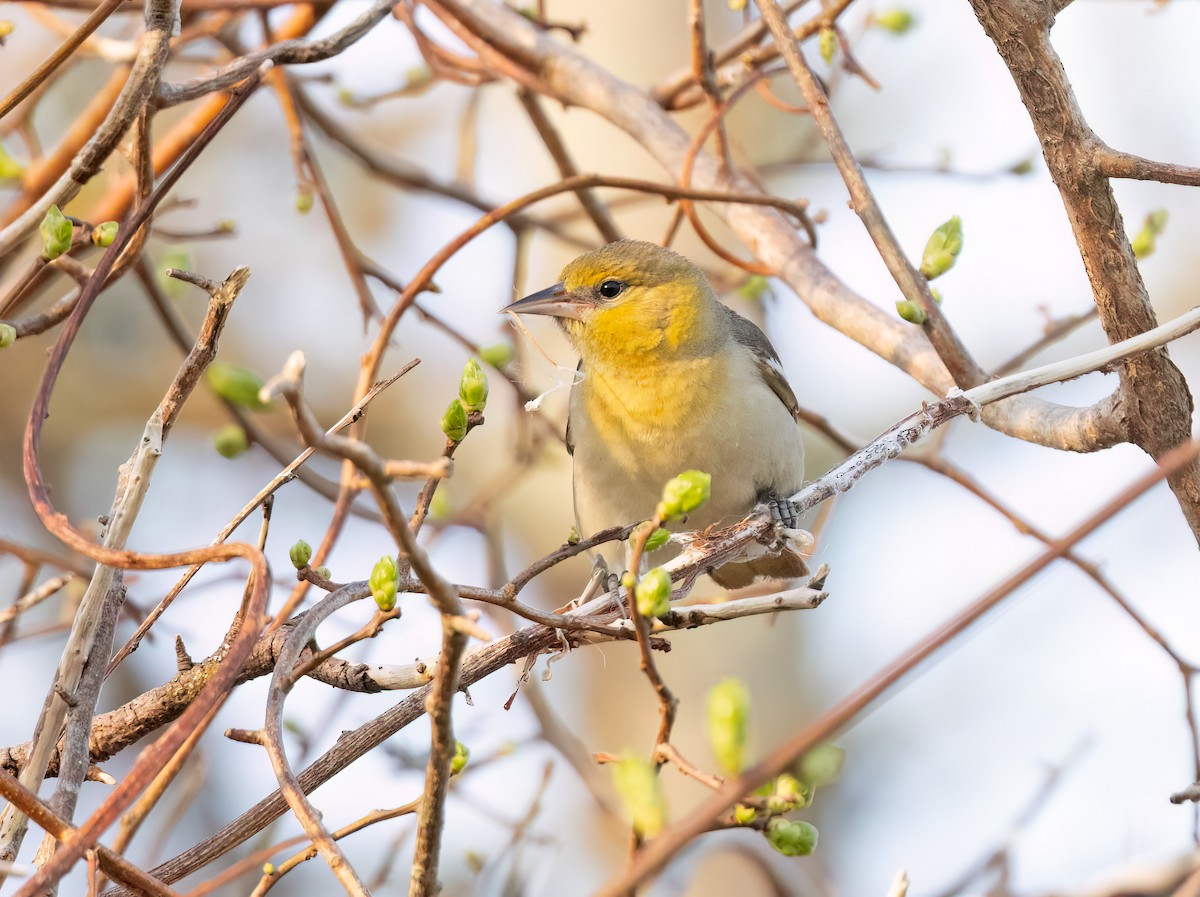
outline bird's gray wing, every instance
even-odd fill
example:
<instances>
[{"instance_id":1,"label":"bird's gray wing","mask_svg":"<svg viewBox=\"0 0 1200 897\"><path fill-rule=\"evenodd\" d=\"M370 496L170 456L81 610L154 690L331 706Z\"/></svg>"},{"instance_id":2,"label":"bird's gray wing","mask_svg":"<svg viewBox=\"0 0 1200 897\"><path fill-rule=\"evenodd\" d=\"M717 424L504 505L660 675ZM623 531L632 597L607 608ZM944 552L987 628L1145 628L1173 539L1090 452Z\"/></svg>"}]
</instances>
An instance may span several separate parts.
<instances>
[{"instance_id":1,"label":"bird's gray wing","mask_svg":"<svg viewBox=\"0 0 1200 897\"><path fill-rule=\"evenodd\" d=\"M795 419L799 419L799 405L795 395L785 376L780 358L767 337L757 325L723 305L728 315L732 335L739 344L751 350L755 357L760 374Z\"/></svg>"}]
</instances>

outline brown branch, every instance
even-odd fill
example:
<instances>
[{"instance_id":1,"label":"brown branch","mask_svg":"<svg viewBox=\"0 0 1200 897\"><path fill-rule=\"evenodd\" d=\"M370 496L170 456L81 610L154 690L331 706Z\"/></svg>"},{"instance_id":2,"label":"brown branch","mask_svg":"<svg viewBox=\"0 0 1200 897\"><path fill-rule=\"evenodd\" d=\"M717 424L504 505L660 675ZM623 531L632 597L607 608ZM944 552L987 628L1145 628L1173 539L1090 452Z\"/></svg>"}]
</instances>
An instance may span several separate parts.
<instances>
[{"instance_id":1,"label":"brown branch","mask_svg":"<svg viewBox=\"0 0 1200 897\"><path fill-rule=\"evenodd\" d=\"M50 77L75 51L125 0L104 0L54 52L30 74L0 102L0 119L2 119Z\"/></svg>"},{"instance_id":2,"label":"brown branch","mask_svg":"<svg viewBox=\"0 0 1200 897\"><path fill-rule=\"evenodd\" d=\"M307 799L293 772L283 744L283 716L285 700L297 678L295 669L320 624L330 615L357 598L353 589L345 588L334 592L322 599L291 629L282 647L272 678L266 702L266 714L260 742L267 752L281 791L308 837L324 858L345 891L352 897L367 897L366 887L333 838L320 821L320 814Z\"/></svg>"},{"instance_id":3,"label":"brown branch","mask_svg":"<svg viewBox=\"0 0 1200 897\"><path fill-rule=\"evenodd\" d=\"M1048 9L1030 10L1030 4L1011 0L971 0L977 17L1011 73L1040 141L1047 166L1065 206L1091 287L1101 323L1112 343L1156 327L1155 315L1107 175L1098 164L1100 143L1083 117L1061 62L1048 38L1054 14ZM1119 368L1120 388L1115 411L1128 439L1157 460L1190 436L1193 401L1184 377L1164 349L1126 362ZM1195 539L1200 540L1200 464L1178 468L1168 480ZM1109 164L1126 164L1118 158Z\"/></svg>"},{"instance_id":4,"label":"brown branch","mask_svg":"<svg viewBox=\"0 0 1200 897\"><path fill-rule=\"evenodd\" d=\"M1099 143L1092 147L1094 162L1100 173L1109 178L1148 180L1166 184L1173 184L1187 186L1200 186L1200 168L1160 162L1128 153L1115 150L1105 144Z\"/></svg>"},{"instance_id":5,"label":"brown branch","mask_svg":"<svg viewBox=\"0 0 1200 897\"><path fill-rule=\"evenodd\" d=\"M918 305L925 313L924 331L957 385L965 389L982 382L985 376L957 335L949 325L932 295L927 281L910 262L887 222L837 121L830 111L828 98L811 69L790 30L776 0L755 0L766 23L806 103L850 194L851 206L862 221L877 250L905 299Z\"/></svg>"},{"instance_id":6,"label":"brown branch","mask_svg":"<svg viewBox=\"0 0 1200 897\"><path fill-rule=\"evenodd\" d=\"M517 92L518 98L564 179L580 174L561 138L543 107L536 94L522 87ZM618 241L622 236L608 210L598 199L591 189L583 188L575 192L581 207L592 221L605 243Z\"/></svg>"},{"instance_id":7,"label":"brown branch","mask_svg":"<svg viewBox=\"0 0 1200 897\"><path fill-rule=\"evenodd\" d=\"M74 828L42 803L34 792L25 788L12 776L0 770L0 795L17 807L40 827L61 842L77 836L79 830ZM101 869L112 878L140 894L148 894L154 897L178 897L177 893L156 878L149 875L112 850L101 846L96 851Z\"/></svg>"},{"instance_id":8,"label":"brown branch","mask_svg":"<svg viewBox=\"0 0 1200 897\"><path fill-rule=\"evenodd\" d=\"M118 96L104 110L107 114L99 128L72 160L69 167L46 192L23 213L0 231L0 256L6 255L21 240L35 229L49 204L65 204L94 176L144 109L158 87L159 77L167 59L170 37L178 12L177 0L148 0L145 13L146 32L139 49L138 55Z\"/></svg>"},{"instance_id":9,"label":"brown branch","mask_svg":"<svg viewBox=\"0 0 1200 897\"><path fill-rule=\"evenodd\" d=\"M1081 541L1176 469L1192 463L1200 452L1200 442L1188 441L1169 452L1157 467L1138 478L1041 554L920 641L830 710L698 806L690 815L669 827L640 851L629 868L597 892L598 897L616 897L624 895L662 869L680 851L742 797L781 773L811 749L830 739L869 708L907 674L952 641L1065 552Z\"/></svg>"},{"instance_id":10,"label":"brown branch","mask_svg":"<svg viewBox=\"0 0 1200 897\"><path fill-rule=\"evenodd\" d=\"M232 96L225 114L214 122L123 227L98 264L53 349L26 428L23 449L23 465L32 505L43 523L61 542L112 569L161 569L211 560L245 559L253 565L255 588L245 602L244 627L229 646L228 666L219 670L210 686L156 743L145 750L129 773L81 828L79 836L66 845L19 890L20 897L27 897L57 882L94 843L97 837L133 799L155 769L163 765L208 711L223 701L242 661L249 655L265 607L270 574L261 551L241 543L162 555L145 554L95 544L89 536L73 528L67 517L53 506L38 458L42 430L54 385L82 322L120 256L180 176L249 95L255 84L250 82ZM194 378L190 367L200 363L190 357L163 401L158 418L166 431L185 396L185 385ZM45 733L58 729L45 723L62 718L62 698L51 688L39 727ZM53 746L52 736L44 735L36 759L24 773L40 780L44 768L46 748ZM91 642L87 630L94 625L95 610L86 616L81 610L75 624L80 643ZM156 21L157 26L169 30L171 21ZM77 655L69 662L72 670L77 666Z\"/></svg>"}]
</instances>

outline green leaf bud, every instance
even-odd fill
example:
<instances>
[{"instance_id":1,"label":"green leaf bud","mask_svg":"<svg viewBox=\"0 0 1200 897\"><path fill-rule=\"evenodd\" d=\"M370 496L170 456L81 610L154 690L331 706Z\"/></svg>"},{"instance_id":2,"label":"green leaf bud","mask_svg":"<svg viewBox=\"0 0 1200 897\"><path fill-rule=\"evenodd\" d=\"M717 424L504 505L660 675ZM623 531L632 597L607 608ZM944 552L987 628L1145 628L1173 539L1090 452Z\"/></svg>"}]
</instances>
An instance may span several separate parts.
<instances>
[{"instance_id":1,"label":"green leaf bud","mask_svg":"<svg viewBox=\"0 0 1200 897\"><path fill-rule=\"evenodd\" d=\"M0 322L0 349L4 349L10 347L16 341L17 335L15 327L7 322Z\"/></svg>"},{"instance_id":2,"label":"green leaf bud","mask_svg":"<svg viewBox=\"0 0 1200 897\"><path fill-rule=\"evenodd\" d=\"M214 435L213 439L214 447L221 456L228 459L235 458L249 449L250 445L248 436L243 428L234 422L220 428Z\"/></svg>"},{"instance_id":3,"label":"green leaf bud","mask_svg":"<svg viewBox=\"0 0 1200 897\"><path fill-rule=\"evenodd\" d=\"M755 821L757 817L757 812L753 807L737 804L733 810L734 819L740 825L748 825Z\"/></svg>"},{"instance_id":4,"label":"green leaf bud","mask_svg":"<svg viewBox=\"0 0 1200 897\"><path fill-rule=\"evenodd\" d=\"M468 360L461 375L459 387L459 398L464 409L468 413L485 411L489 389L487 377L479 363L472 358Z\"/></svg>"},{"instance_id":5,"label":"green leaf bud","mask_svg":"<svg viewBox=\"0 0 1200 897\"><path fill-rule=\"evenodd\" d=\"M392 610L396 604L396 599L398 572L395 559L389 555L384 555L375 564L368 581L372 596L380 610L387 612Z\"/></svg>"},{"instance_id":6,"label":"green leaf bud","mask_svg":"<svg viewBox=\"0 0 1200 897\"><path fill-rule=\"evenodd\" d=\"M760 301L769 288L769 281L765 276L756 274L751 274L739 285L736 292L742 298L748 301Z\"/></svg>"},{"instance_id":7,"label":"green leaf bud","mask_svg":"<svg viewBox=\"0 0 1200 897\"><path fill-rule=\"evenodd\" d=\"M294 200L294 206L297 212L301 214L308 214L312 209L314 205L314 195L311 189L306 187L297 190Z\"/></svg>"},{"instance_id":8,"label":"green leaf bud","mask_svg":"<svg viewBox=\"0 0 1200 897\"><path fill-rule=\"evenodd\" d=\"M809 823L797 820L789 820L782 817L774 817L767 825L766 834L767 840L774 849L785 856L806 856L812 854L817 844L818 830Z\"/></svg>"},{"instance_id":9,"label":"green leaf bud","mask_svg":"<svg viewBox=\"0 0 1200 897\"><path fill-rule=\"evenodd\" d=\"M799 766L799 775L804 782L813 787L820 787L836 781L840 774L844 764L845 750L831 743L825 743L807 752L801 759Z\"/></svg>"},{"instance_id":10,"label":"green leaf bud","mask_svg":"<svg viewBox=\"0 0 1200 897\"><path fill-rule=\"evenodd\" d=\"M1022 176L1032 173L1034 169L1035 161L1032 156L1027 156L1010 166L1008 170L1011 174Z\"/></svg>"},{"instance_id":11,"label":"green leaf bud","mask_svg":"<svg viewBox=\"0 0 1200 897\"><path fill-rule=\"evenodd\" d=\"M273 863L268 862L263 864L262 869L263 874L267 876L275 875L276 868Z\"/></svg>"},{"instance_id":12,"label":"green leaf bud","mask_svg":"<svg viewBox=\"0 0 1200 897\"><path fill-rule=\"evenodd\" d=\"M450 767L451 776L460 774L466 767L469 761L470 753L469 749L462 743L456 740L454 753L451 760Z\"/></svg>"},{"instance_id":13,"label":"green leaf bud","mask_svg":"<svg viewBox=\"0 0 1200 897\"><path fill-rule=\"evenodd\" d=\"M635 587L637 583L637 577L630 571L625 571L621 577L621 585L628 591L632 591Z\"/></svg>"},{"instance_id":14,"label":"green leaf bud","mask_svg":"<svg viewBox=\"0 0 1200 897\"><path fill-rule=\"evenodd\" d=\"M644 549L646 553L656 550L666 544L670 537L670 532L662 528L656 528L646 539ZM630 545L635 544L650 526L650 521L644 521L633 530L628 538Z\"/></svg>"},{"instance_id":15,"label":"green leaf bud","mask_svg":"<svg viewBox=\"0 0 1200 897\"><path fill-rule=\"evenodd\" d=\"M907 300L896 300L896 309L901 318L913 324L919 325L923 324L926 319L926 315L924 309L917 303Z\"/></svg>"},{"instance_id":16,"label":"green leaf bud","mask_svg":"<svg viewBox=\"0 0 1200 897\"><path fill-rule=\"evenodd\" d=\"M4 146L0 143L0 180L15 180L21 178L24 172L24 167L9 155Z\"/></svg>"},{"instance_id":17,"label":"green leaf bud","mask_svg":"<svg viewBox=\"0 0 1200 897\"><path fill-rule=\"evenodd\" d=\"M874 13L870 18L871 25L897 35L904 35L913 28L917 22L916 17L908 10L901 8L894 8Z\"/></svg>"},{"instance_id":18,"label":"green leaf bud","mask_svg":"<svg viewBox=\"0 0 1200 897\"><path fill-rule=\"evenodd\" d=\"M1168 212L1164 208L1151 212L1145 219L1141 229L1131 242L1132 249L1137 258L1146 258L1155 251L1157 237L1164 231L1168 217Z\"/></svg>"},{"instance_id":19,"label":"green leaf bud","mask_svg":"<svg viewBox=\"0 0 1200 897\"><path fill-rule=\"evenodd\" d=\"M39 231L42 238L42 257L48 261L58 258L71 249L73 233L73 224L60 210L57 205L51 205L39 226Z\"/></svg>"},{"instance_id":20,"label":"green leaf bud","mask_svg":"<svg viewBox=\"0 0 1200 897\"><path fill-rule=\"evenodd\" d=\"M434 520L444 520L448 519L451 513L452 509L450 498L444 486L440 486L434 493L430 501L428 513L429 517Z\"/></svg>"},{"instance_id":21,"label":"green leaf bud","mask_svg":"<svg viewBox=\"0 0 1200 897\"><path fill-rule=\"evenodd\" d=\"M719 767L724 774L730 776L738 774L743 767L745 746L747 737L750 699L749 691L740 680L731 677L723 680L712 687L708 692L706 706L708 738Z\"/></svg>"},{"instance_id":22,"label":"green leaf bud","mask_svg":"<svg viewBox=\"0 0 1200 897\"><path fill-rule=\"evenodd\" d=\"M449 404L440 421L441 428L446 437L453 442L460 442L465 436L467 428L467 414L461 401L456 398Z\"/></svg>"},{"instance_id":23,"label":"green leaf bud","mask_svg":"<svg viewBox=\"0 0 1200 897\"><path fill-rule=\"evenodd\" d=\"M497 369L501 369L511 363L515 357L515 350L511 343L504 341L500 341L480 348L479 357L485 363Z\"/></svg>"},{"instance_id":24,"label":"green leaf bud","mask_svg":"<svg viewBox=\"0 0 1200 897\"><path fill-rule=\"evenodd\" d=\"M267 410L273 405L269 402L263 402L259 395L264 382L258 375L246 367L231 363L215 362L209 366L205 376L214 391L223 399L236 405L247 407L253 410Z\"/></svg>"},{"instance_id":25,"label":"green leaf bud","mask_svg":"<svg viewBox=\"0 0 1200 897\"><path fill-rule=\"evenodd\" d=\"M91 239L94 245L104 248L110 246L117 236L120 224L116 221L105 221L95 226L92 231Z\"/></svg>"},{"instance_id":26,"label":"green leaf bud","mask_svg":"<svg viewBox=\"0 0 1200 897\"><path fill-rule=\"evenodd\" d=\"M615 787L632 821L634 830L643 837L650 838L658 834L665 825L667 810L659 779L653 764L640 756L625 755L612 767Z\"/></svg>"},{"instance_id":27,"label":"green leaf bud","mask_svg":"<svg viewBox=\"0 0 1200 897\"><path fill-rule=\"evenodd\" d=\"M181 245L175 245L170 247L158 258L156 280L161 289L174 299L178 299L185 295L189 287L186 282L167 276L166 271L171 269L192 270L194 266L194 261L192 255L186 247Z\"/></svg>"},{"instance_id":28,"label":"green leaf bud","mask_svg":"<svg viewBox=\"0 0 1200 897\"><path fill-rule=\"evenodd\" d=\"M426 63L410 67L404 73L406 83L411 84L415 82L422 82L431 80L433 76L431 68Z\"/></svg>"},{"instance_id":29,"label":"green leaf bud","mask_svg":"<svg viewBox=\"0 0 1200 897\"><path fill-rule=\"evenodd\" d=\"M818 40L819 51L822 58L827 64L831 64L836 54L838 47L838 40L836 32L833 28L828 27L824 27L820 29Z\"/></svg>"},{"instance_id":30,"label":"green leaf bud","mask_svg":"<svg viewBox=\"0 0 1200 897\"><path fill-rule=\"evenodd\" d=\"M647 617L661 617L670 611L670 599L672 584L669 574L662 567L656 567L645 574L637 583L634 590L635 599L639 613Z\"/></svg>"},{"instance_id":31,"label":"green leaf bud","mask_svg":"<svg viewBox=\"0 0 1200 897\"><path fill-rule=\"evenodd\" d=\"M937 228L928 240L923 253L920 271L929 281L942 275L952 268L963 247L963 235L961 219L956 214Z\"/></svg>"},{"instance_id":32,"label":"green leaf bud","mask_svg":"<svg viewBox=\"0 0 1200 897\"><path fill-rule=\"evenodd\" d=\"M294 567L299 570L307 566L312 558L313 551L311 545L301 538L295 542L289 549L289 557Z\"/></svg>"},{"instance_id":33,"label":"green leaf bud","mask_svg":"<svg viewBox=\"0 0 1200 897\"><path fill-rule=\"evenodd\" d=\"M0 20L0 45L2 45L3 39L12 34L15 30L15 23L11 20Z\"/></svg>"},{"instance_id":34,"label":"green leaf bud","mask_svg":"<svg viewBox=\"0 0 1200 897\"><path fill-rule=\"evenodd\" d=\"M328 581L332 581L332 574L330 568L323 565L316 568L315 573L322 579Z\"/></svg>"},{"instance_id":35,"label":"green leaf bud","mask_svg":"<svg viewBox=\"0 0 1200 897\"><path fill-rule=\"evenodd\" d=\"M767 810L773 814L784 814L809 804L811 791L804 786L795 776L785 773L776 778L772 784L772 788L767 797Z\"/></svg>"},{"instance_id":36,"label":"green leaf bud","mask_svg":"<svg viewBox=\"0 0 1200 897\"><path fill-rule=\"evenodd\" d=\"M659 515L665 519L673 519L682 517L701 506L709 499L711 492L711 475L697 470L687 470L670 480L664 487L658 510Z\"/></svg>"}]
</instances>

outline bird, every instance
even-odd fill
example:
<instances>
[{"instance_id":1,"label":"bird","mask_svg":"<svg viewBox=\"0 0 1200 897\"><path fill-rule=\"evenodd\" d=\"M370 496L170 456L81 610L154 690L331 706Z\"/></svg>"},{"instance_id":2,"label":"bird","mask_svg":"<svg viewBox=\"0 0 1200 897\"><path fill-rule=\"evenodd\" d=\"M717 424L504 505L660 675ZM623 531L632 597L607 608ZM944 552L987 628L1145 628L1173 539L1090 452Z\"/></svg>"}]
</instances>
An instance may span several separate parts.
<instances>
[{"instance_id":1,"label":"bird","mask_svg":"<svg viewBox=\"0 0 1200 897\"><path fill-rule=\"evenodd\" d=\"M554 317L579 357L578 373L570 393L566 443L573 460L573 493L577 530L583 535L652 518L666 481L688 469L711 474L711 496L706 503L673 526L677 529L698 530L737 523L759 503L768 503L783 525L795 528L795 508L787 499L799 490L804 481L804 454L797 399L785 376L778 354L760 328L719 301L704 271L683 255L649 241L619 240L583 254L566 265L558 283L510 304L501 311ZM798 554L789 551L707 571L718 585L733 590L761 578L784 579L805 575L807 566ZM622 573L626 547L612 543L598 552L609 573Z\"/></svg>"}]
</instances>

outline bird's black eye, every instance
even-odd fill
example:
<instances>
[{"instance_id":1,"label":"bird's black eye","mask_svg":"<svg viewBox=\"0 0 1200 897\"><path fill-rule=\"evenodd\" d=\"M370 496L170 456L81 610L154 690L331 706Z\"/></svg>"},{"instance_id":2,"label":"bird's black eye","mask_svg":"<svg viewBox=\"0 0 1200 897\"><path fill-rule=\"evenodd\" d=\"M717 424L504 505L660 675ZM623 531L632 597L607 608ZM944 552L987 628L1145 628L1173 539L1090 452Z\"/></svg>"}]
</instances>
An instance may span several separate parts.
<instances>
[{"instance_id":1,"label":"bird's black eye","mask_svg":"<svg viewBox=\"0 0 1200 897\"><path fill-rule=\"evenodd\" d=\"M610 279L602 282L597 289L600 296L606 299L612 299L621 294L627 285L619 280Z\"/></svg>"}]
</instances>

